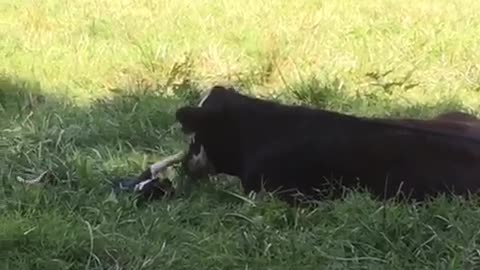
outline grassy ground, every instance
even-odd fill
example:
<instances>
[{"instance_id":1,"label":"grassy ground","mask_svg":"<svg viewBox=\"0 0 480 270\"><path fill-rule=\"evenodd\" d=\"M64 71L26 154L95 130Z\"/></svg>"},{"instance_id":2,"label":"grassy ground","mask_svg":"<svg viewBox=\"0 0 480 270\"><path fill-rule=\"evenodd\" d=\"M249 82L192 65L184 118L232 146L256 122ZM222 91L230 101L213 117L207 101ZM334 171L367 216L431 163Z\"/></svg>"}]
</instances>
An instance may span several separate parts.
<instances>
[{"instance_id":1,"label":"grassy ground","mask_svg":"<svg viewBox=\"0 0 480 270\"><path fill-rule=\"evenodd\" d=\"M480 66L480 2L472 0L368 1L185 1L80 0L69 1L0 1L0 212L0 269L435 269L478 269L480 265L479 227L480 212L475 201L437 199L425 206L378 202L361 193L352 193L344 200L325 202L314 209L292 209L273 199L245 201L231 194L241 194L237 182L215 181L203 184L190 194L170 201L140 204L127 194L113 195L109 187L110 181L117 176L135 175L152 162L183 147L178 131L172 128L174 110L196 96L192 91L216 82L229 82L254 94L356 114L427 117L441 111L456 109L479 114ZM14 178L35 176L48 169L51 184L39 189L17 184Z\"/></svg>"}]
</instances>

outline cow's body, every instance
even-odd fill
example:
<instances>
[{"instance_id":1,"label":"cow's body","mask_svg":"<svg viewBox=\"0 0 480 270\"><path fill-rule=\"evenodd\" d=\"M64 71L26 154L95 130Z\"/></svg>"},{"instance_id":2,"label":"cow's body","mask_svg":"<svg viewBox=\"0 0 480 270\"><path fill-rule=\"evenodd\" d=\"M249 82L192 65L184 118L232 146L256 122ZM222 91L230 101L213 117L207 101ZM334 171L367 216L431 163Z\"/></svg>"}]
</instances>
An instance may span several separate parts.
<instances>
[{"instance_id":1,"label":"cow's body","mask_svg":"<svg viewBox=\"0 0 480 270\"><path fill-rule=\"evenodd\" d=\"M399 193L421 201L428 195L443 193L466 194L477 191L480 187L480 133L480 124L474 116L461 113L444 114L430 120L400 119L374 119L357 117L311 108L285 105L242 95L231 89L215 86L198 107L183 107L178 110L176 116L186 133L192 134L192 142L184 161L187 170L194 176L223 173L239 177L245 192L258 191L263 187L268 191L279 191L286 200L296 190L306 195L317 195L319 190L325 190L328 184L341 182L344 187L364 187L377 196L389 198Z\"/></svg>"}]
</instances>

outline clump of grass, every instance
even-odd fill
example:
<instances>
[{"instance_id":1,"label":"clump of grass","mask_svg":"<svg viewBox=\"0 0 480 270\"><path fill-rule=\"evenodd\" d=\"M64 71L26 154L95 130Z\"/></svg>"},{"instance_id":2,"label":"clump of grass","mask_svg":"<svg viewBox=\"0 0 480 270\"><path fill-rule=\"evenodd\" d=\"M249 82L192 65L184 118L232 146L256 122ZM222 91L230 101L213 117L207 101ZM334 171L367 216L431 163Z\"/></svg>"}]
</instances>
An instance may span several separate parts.
<instances>
[{"instance_id":1,"label":"clump of grass","mask_svg":"<svg viewBox=\"0 0 480 270\"><path fill-rule=\"evenodd\" d=\"M406 97L398 93L401 91L415 91L412 86L417 83L387 82L376 77L375 81L384 81L381 83L375 83L379 89L372 88L372 90L366 93L355 90L349 89L346 83L341 78L327 79L316 76L312 76L290 85L281 93L286 93L283 98L283 102L294 103L351 114L366 116L389 117L400 117L429 118L441 113L451 111L461 111L473 114L476 114L475 109L469 106L457 96L450 94L444 94L440 100L433 101L426 101L410 100ZM397 87L403 90L398 90L392 91L391 87ZM373 77L370 73L368 76Z\"/></svg>"}]
</instances>

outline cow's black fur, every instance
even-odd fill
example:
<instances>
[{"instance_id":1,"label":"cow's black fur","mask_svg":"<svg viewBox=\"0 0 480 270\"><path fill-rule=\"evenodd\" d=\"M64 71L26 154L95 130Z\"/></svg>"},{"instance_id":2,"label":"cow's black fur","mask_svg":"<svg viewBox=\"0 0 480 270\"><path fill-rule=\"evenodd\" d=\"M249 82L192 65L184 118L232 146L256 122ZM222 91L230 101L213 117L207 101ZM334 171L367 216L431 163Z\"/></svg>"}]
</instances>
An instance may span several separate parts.
<instances>
[{"instance_id":1,"label":"cow's black fur","mask_svg":"<svg viewBox=\"0 0 480 270\"><path fill-rule=\"evenodd\" d=\"M338 180L346 187L364 187L377 196L389 198L397 194L403 194L420 201L427 196L445 192L465 195L470 192L477 192L480 186L480 144L479 137L480 125L476 118L470 115L456 112L441 115L431 120L362 118L313 108L285 105L240 94L234 90L217 86L212 89L210 94L201 107L186 106L179 109L175 115L186 133L193 132L195 137L186 161L202 146L214 170L209 173L223 173L239 177L245 192L259 191L263 184L267 191L294 189L306 195L313 195L318 192L313 189L323 189L327 181ZM191 174L197 175L207 172L191 170Z\"/></svg>"}]
</instances>

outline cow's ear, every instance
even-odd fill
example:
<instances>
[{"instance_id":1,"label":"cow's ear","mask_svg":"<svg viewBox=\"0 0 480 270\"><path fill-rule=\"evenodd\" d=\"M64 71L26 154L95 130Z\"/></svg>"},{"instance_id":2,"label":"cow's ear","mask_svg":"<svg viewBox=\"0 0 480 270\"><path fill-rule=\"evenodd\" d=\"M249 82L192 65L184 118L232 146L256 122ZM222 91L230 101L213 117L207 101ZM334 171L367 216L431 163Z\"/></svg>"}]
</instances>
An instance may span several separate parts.
<instances>
[{"instance_id":1,"label":"cow's ear","mask_svg":"<svg viewBox=\"0 0 480 270\"><path fill-rule=\"evenodd\" d=\"M198 131L203 126L208 123L211 117L212 113L211 111L201 107L186 106L181 108L176 111L176 120L179 121L182 126L182 130L186 133L190 133Z\"/></svg>"}]
</instances>

